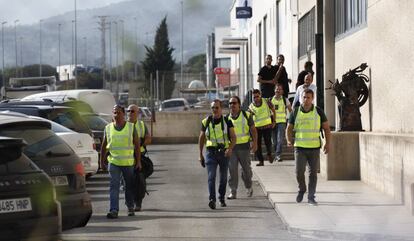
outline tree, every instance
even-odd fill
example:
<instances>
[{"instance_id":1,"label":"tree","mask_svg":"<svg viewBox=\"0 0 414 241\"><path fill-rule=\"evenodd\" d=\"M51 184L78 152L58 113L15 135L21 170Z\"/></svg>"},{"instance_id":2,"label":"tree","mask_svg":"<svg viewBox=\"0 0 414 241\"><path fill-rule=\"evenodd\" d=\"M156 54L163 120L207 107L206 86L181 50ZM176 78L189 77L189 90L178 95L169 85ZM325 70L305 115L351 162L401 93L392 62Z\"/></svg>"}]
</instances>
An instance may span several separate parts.
<instances>
[{"instance_id":1,"label":"tree","mask_svg":"<svg viewBox=\"0 0 414 241\"><path fill-rule=\"evenodd\" d=\"M206 61L206 55L204 54L199 54L194 56L189 59L186 65L186 71L188 72L195 73L202 72L206 72L206 67L205 69Z\"/></svg>"},{"instance_id":2,"label":"tree","mask_svg":"<svg viewBox=\"0 0 414 241\"><path fill-rule=\"evenodd\" d=\"M160 89L165 91L160 95L166 98L170 98L175 86L174 76L172 71L175 65L175 61L172 56L174 48L170 47L167 23L166 24L167 17L164 17L157 29L154 42L154 46L152 48L145 45L146 51L146 58L142 63L146 78L149 79L151 73L155 80L156 72L158 69L160 76L163 75L163 78L160 77ZM148 80L145 86L149 89L150 84ZM162 79L164 79L165 83L161 83Z\"/></svg>"}]
</instances>

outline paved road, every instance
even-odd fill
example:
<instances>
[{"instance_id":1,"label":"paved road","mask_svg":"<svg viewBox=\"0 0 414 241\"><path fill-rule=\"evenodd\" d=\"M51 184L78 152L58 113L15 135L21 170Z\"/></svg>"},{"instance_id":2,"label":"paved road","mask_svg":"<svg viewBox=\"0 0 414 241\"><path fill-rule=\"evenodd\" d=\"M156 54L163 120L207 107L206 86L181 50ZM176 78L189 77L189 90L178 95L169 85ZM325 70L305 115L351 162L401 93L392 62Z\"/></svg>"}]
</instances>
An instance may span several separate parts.
<instances>
[{"instance_id":1,"label":"paved road","mask_svg":"<svg viewBox=\"0 0 414 241\"><path fill-rule=\"evenodd\" d=\"M100 174L93 177L89 180L87 186L93 200L94 215L86 227L65 231L63 235L63 240L149 240L153 241L160 240L198 240L202 241L217 240L309 240L288 232L266 198L257 182L254 183L254 194L252 198L246 198L244 186L239 191L239 199L227 201L228 207L211 210L208 206L207 175L205 169L201 168L197 160L197 145L157 145L150 148L150 155L155 163L155 171L148 181L149 196L144 200L142 212L136 213L136 217L126 217L126 206L121 205L120 216L117 220L107 220L106 213L109 205L108 184L109 179L107 175ZM121 202L123 205L123 196Z\"/></svg>"}]
</instances>

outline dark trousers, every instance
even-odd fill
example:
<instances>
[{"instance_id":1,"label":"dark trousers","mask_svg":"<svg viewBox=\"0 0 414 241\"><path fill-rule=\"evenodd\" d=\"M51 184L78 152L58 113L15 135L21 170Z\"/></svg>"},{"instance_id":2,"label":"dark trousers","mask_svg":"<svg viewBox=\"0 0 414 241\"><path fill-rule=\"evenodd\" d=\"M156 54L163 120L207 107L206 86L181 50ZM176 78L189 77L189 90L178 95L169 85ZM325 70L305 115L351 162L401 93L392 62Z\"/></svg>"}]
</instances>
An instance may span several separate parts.
<instances>
[{"instance_id":1,"label":"dark trousers","mask_svg":"<svg viewBox=\"0 0 414 241\"><path fill-rule=\"evenodd\" d=\"M219 184L219 200L224 200L226 192L227 180L229 160L224 156L224 152L219 152L212 150L207 149L206 158L206 167L208 174L208 180L209 200L216 201L216 178L217 166L219 166L220 179Z\"/></svg>"},{"instance_id":2,"label":"dark trousers","mask_svg":"<svg viewBox=\"0 0 414 241\"><path fill-rule=\"evenodd\" d=\"M317 182L317 174L319 169L320 161L320 149L315 149L295 148L296 175L297 180L298 184L299 192L304 193L306 192L306 187L305 176L306 166L309 165L309 174L308 195L308 199L311 199L315 197L316 188Z\"/></svg>"},{"instance_id":3,"label":"dark trousers","mask_svg":"<svg viewBox=\"0 0 414 241\"><path fill-rule=\"evenodd\" d=\"M271 155L272 151L271 149L272 147L271 139L272 133L272 128L260 129L258 127L257 131L258 135L258 139L256 155L257 159L261 162L265 161L264 160L262 153L262 137L264 138L265 146L266 144L267 155Z\"/></svg>"}]
</instances>

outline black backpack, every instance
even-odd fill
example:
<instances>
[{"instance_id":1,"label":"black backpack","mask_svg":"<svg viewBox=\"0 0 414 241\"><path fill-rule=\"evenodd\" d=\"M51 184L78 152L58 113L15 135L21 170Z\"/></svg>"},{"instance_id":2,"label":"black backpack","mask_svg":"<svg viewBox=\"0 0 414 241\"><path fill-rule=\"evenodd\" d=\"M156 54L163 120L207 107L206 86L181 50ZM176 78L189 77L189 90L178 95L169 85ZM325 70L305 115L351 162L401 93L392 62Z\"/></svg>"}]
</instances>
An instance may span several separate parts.
<instances>
[{"instance_id":1,"label":"black backpack","mask_svg":"<svg viewBox=\"0 0 414 241\"><path fill-rule=\"evenodd\" d=\"M143 173L145 178L147 178L153 174L154 170L153 162L152 161L148 156L144 154L145 155L141 155L142 173Z\"/></svg>"}]
</instances>

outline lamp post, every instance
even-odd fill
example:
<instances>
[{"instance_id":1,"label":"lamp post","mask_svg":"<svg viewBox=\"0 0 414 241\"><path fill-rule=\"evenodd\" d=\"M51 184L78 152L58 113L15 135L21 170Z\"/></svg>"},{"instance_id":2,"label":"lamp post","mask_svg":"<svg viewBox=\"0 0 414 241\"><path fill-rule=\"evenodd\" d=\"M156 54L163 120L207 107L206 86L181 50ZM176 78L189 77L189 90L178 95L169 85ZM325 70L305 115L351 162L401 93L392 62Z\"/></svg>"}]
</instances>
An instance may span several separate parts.
<instances>
[{"instance_id":1,"label":"lamp post","mask_svg":"<svg viewBox=\"0 0 414 241\"><path fill-rule=\"evenodd\" d=\"M6 84L5 82L5 78L4 63L4 26L7 22L5 21L1 23L2 27L2 81L0 83L0 88Z\"/></svg>"},{"instance_id":2,"label":"lamp post","mask_svg":"<svg viewBox=\"0 0 414 241\"><path fill-rule=\"evenodd\" d=\"M71 66L75 65L74 64L74 28L75 20L72 20L72 29L71 42L72 46L71 53ZM75 69L71 69L72 73L73 76L73 70Z\"/></svg>"},{"instance_id":3,"label":"lamp post","mask_svg":"<svg viewBox=\"0 0 414 241\"><path fill-rule=\"evenodd\" d=\"M58 64L59 80L60 80L61 73L60 69L61 63L61 36L60 37L61 31L61 25L59 22L58 27Z\"/></svg>"},{"instance_id":4,"label":"lamp post","mask_svg":"<svg viewBox=\"0 0 414 241\"><path fill-rule=\"evenodd\" d=\"M20 72L20 77L23 77L23 54L22 56L23 50L22 52L23 46L23 37L21 36L19 37L20 43L20 67L21 65Z\"/></svg>"},{"instance_id":5,"label":"lamp post","mask_svg":"<svg viewBox=\"0 0 414 241\"><path fill-rule=\"evenodd\" d=\"M40 56L39 61L39 76L42 77L42 30L41 28L43 20L44 19L40 19L39 22L39 40L40 38L39 44L40 42L39 49Z\"/></svg>"},{"instance_id":6,"label":"lamp post","mask_svg":"<svg viewBox=\"0 0 414 241\"><path fill-rule=\"evenodd\" d=\"M116 27L115 27L116 45L116 92L115 96L117 102L118 101L119 91L119 59L118 55L119 47L118 30L118 24L115 20L113 23L114 23Z\"/></svg>"},{"instance_id":7,"label":"lamp post","mask_svg":"<svg viewBox=\"0 0 414 241\"><path fill-rule=\"evenodd\" d=\"M138 69L137 71L138 65L138 37L137 24L138 26L137 21L137 17L134 17L135 27L135 42L136 52L136 56L134 68L134 79L137 80L137 75Z\"/></svg>"},{"instance_id":8,"label":"lamp post","mask_svg":"<svg viewBox=\"0 0 414 241\"><path fill-rule=\"evenodd\" d=\"M17 50L17 24L19 21L17 18L14 22L15 34L15 77L18 77L18 70L17 72L18 66Z\"/></svg>"},{"instance_id":9,"label":"lamp post","mask_svg":"<svg viewBox=\"0 0 414 241\"><path fill-rule=\"evenodd\" d=\"M180 89L183 89L183 68L184 56L183 52L184 44L183 45L184 37L184 30L183 21L184 15L183 11L184 11L183 5L183 1L179 2L181 3L181 59L180 76ZM180 96L182 96L182 92L180 90Z\"/></svg>"},{"instance_id":10,"label":"lamp post","mask_svg":"<svg viewBox=\"0 0 414 241\"><path fill-rule=\"evenodd\" d=\"M121 83L122 81L121 89L122 93L124 90L124 86L125 82L124 77L124 66L125 62L124 57L124 20L119 20L121 23L122 38L121 39L122 43L121 44L122 47L121 52L122 65L121 66Z\"/></svg>"},{"instance_id":11,"label":"lamp post","mask_svg":"<svg viewBox=\"0 0 414 241\"><path fill-rule=\"evenodd\" d=\"M75 53L74 51L75 63L75 89L79 88L78 87L77 76L77 13L76 0L74 0L74 9L75 17L74 22L75 20L74 29L75 34L74 37L74 45Z\"/></svg>"},{"instance_id":12,"label":"lamp post","mask_svg":"<svg viewBox=\"0 0 414 241\"><path fill-rule=\"evenodd\" d=\"M113 82L112 75L112 22L109 22L109 75L110 89L111 93L113 91L112 88L112 80Z\"/></svg>"}]
</instances>

